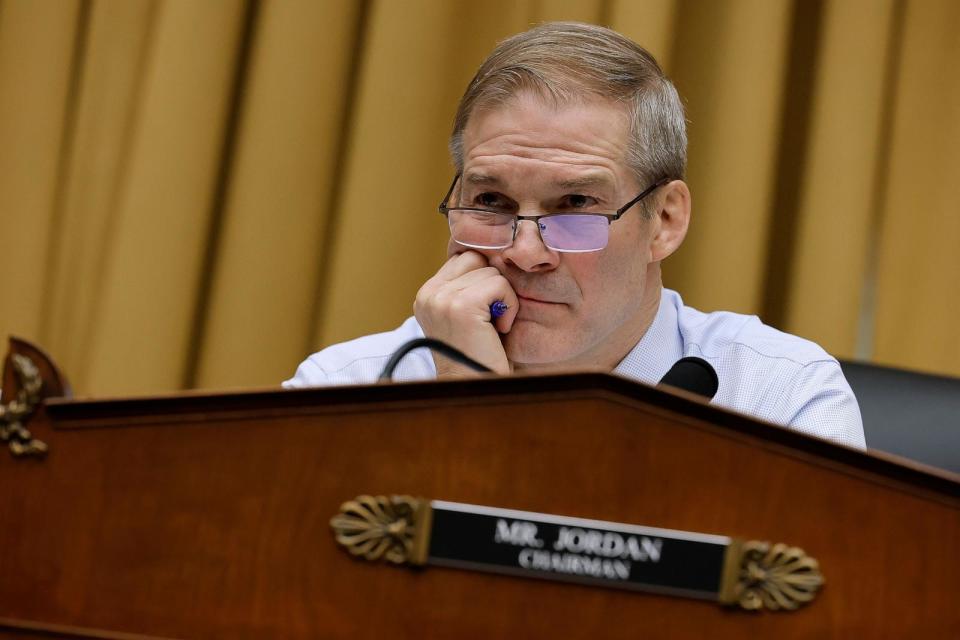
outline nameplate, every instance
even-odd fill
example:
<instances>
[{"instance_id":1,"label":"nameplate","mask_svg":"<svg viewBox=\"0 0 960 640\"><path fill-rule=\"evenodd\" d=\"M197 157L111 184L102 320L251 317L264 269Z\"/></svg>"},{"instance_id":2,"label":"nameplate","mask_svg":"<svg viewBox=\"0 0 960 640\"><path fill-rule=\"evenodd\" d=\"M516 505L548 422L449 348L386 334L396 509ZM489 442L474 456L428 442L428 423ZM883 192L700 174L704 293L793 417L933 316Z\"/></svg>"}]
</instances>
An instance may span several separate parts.
<instances>
[{"instance_id":1,"label":"nameplate","mask_svg":"<svg viewBox=\"0 0 960 640\"><path fill-rule=\"evenodd\" d=\"M385 560L396 564L429 565L643 591L715 601L745 609L791 610L811 601L824 581L817 562L796 547L752 540L746 541L725 536L452 502L400 496L360 496L343 504L340 513L331 520L337 542L354 554L369 560Z\"/></svg>"},{"instance_id":2,"label":"nameplate","mask_svg":"<svg viewBox=\"0 0 960 640\"><path fill-rule=\"evenodd\" d=\"M624 588L637 589L711 599L718 598L725 554L731 538L616 523L432 500L432 522L428 560L430 564Z\"/></svg>"}]
</instances>

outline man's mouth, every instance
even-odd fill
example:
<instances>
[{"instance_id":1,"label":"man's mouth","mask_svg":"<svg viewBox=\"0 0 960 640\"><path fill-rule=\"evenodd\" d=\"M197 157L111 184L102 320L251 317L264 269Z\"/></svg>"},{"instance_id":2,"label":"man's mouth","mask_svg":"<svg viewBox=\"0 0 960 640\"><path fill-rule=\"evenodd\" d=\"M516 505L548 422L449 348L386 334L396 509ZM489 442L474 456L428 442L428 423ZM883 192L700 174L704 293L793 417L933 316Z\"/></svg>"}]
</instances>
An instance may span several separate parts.
<instances>
[{"instance_id":1,"label":"man's mouth","mask_svg":"<svg viewBox=\"0 0 960 640\"><path fill-rule=\"evenodd\" d=\"M563 303L545 299L535 297L526 295L518 294L521 305L527 304L528 305L559 305Z\"/></svg>"}]
</instances>

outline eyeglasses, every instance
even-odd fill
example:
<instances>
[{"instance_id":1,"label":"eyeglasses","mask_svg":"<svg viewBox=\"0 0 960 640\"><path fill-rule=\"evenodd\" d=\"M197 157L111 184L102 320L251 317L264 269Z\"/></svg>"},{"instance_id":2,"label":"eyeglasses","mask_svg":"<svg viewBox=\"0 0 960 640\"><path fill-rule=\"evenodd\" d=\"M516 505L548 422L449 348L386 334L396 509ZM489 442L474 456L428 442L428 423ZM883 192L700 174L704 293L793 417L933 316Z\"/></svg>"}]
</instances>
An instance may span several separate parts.
<instances>
[{"instance_id":1,"label":"eyeglasses","mask_svg":"<svg viewBox=\"0 0 960 640\"><path fill-rule=\"evenodd\" d=\"M512 245L521 221L528 220L536 223L544 245L551 250L570 253L599 251L607 247L610 225L647 196L671 180L667 177L663 177L613 213L591 212L565 212L523 216L495 209L464 207L449 207L448 202L461 175L457 174L437 210L448 219L451 236L457 243L470 248L481 249L504 249Z\"/></svg>"}]
</instances>

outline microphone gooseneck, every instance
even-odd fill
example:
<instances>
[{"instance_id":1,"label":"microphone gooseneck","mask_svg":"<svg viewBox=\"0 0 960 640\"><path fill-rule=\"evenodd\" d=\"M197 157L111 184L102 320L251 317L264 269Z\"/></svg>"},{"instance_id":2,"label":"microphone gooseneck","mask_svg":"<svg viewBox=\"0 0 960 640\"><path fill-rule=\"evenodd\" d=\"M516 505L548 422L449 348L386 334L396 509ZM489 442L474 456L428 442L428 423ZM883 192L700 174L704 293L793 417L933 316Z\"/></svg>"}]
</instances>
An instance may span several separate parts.
<instances>
[{"instance_id":1,"label":"microphone gooseneck","mask_svg":"<svg viewBox=\"0 0 960 640\"><path fill-rule=\"evenodd\" d=\"M392 355L384 367L379 377L380 381L392 380L393 372L403 357L413 350L418 348L425 347L440 353L454 361L464 365L478 372L493 372L489 368L479 363L457 349L439 340L425 337L411 340L400 346Z\"/></svg>"}]
</instances>

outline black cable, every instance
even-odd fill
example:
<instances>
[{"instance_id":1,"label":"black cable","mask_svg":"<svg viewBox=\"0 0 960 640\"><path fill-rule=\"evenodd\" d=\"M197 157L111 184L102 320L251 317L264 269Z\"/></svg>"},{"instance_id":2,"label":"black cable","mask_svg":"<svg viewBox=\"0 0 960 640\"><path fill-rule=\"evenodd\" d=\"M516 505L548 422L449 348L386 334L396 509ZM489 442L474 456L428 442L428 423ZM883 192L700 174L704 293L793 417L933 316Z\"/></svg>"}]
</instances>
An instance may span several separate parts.
<instances>
[{"instance_id":1,"label":"black cable","mask_svg":"<svg viewBox=\"0 0 960 640\"><path fill-rule=\"evenodd\" d=\"M418 348L425 347L438 352L456 362L464 365L478 372L492 373L492 370L469 357L457 349L441 341L431 338L418 338L406 342L394 352L384 367L378 380L392 380L393 372L401 360L411 351Z\"/></svg>"}]
</instances>

